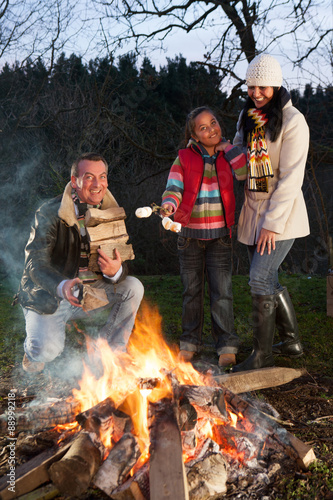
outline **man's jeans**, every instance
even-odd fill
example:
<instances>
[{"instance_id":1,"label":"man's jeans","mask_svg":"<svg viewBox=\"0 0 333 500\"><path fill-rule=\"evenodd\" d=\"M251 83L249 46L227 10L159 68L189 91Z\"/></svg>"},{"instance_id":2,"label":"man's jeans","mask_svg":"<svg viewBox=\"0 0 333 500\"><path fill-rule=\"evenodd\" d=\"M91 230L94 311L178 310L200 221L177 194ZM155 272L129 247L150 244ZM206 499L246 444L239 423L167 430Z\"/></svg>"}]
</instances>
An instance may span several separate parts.
<instances>
[{"instance_id":1,"label":"man's jeans","mask_svg":"<svg viewBox=\"0 0 333 500\"><path fill-rule=\"evenodd\" d=\"M290 238L289 240L277 241L275 250L272 250L269 256L266 247L263 255L257 252L257 245L248 246L248 252L250 263L250 276L249 283L252 295L271 295L276 294L283 290L283 289L278 280L278 270L291 248L295 240Z\"/></svg>"},{"instance_id":2,"label":"man's jeans","mask_svg":"<svg viewBox=\"0 0 333 500\"><path fill-rule=\"evenodd\" d=\"M204 308L205 275L207 280L209 291L212 333L218 355L225 353L237 353L239 340L234 331L234 320L233 313L231 253L231 240L229 236L211 240L199 240L178 236L178 252L180 264L180 272L183 288L182 334L180 340L180 349L195 352L200 351L203 324Z\"/></svg>"},{"instance_id":3,"label":"man's jeans","mask_svg":"<svg viewBox=\"0 0 333 500\"><path fill-rule=\"evenodd\" d=\"M69 320L87 318L87 314L80 308L73 306L66 300L62 300L56 312L48 315L39 314L31 310L23 308L26 324L26 339L24 345L25 352L30 360L42 362L50 362L62 353L65 343L65 330L66 324ZM124 351L126 347L134 325L136 314L142 300L144 289L140 281L134 277L128 276L124 281L114 285L101 280L94 283L92 287L105 289L109 301L109 305L89 312L89 316L111 306L111 310L105 325L99 331L100 336L106 338L110 346L114 350Z\"/></svg>"}]
</instances>

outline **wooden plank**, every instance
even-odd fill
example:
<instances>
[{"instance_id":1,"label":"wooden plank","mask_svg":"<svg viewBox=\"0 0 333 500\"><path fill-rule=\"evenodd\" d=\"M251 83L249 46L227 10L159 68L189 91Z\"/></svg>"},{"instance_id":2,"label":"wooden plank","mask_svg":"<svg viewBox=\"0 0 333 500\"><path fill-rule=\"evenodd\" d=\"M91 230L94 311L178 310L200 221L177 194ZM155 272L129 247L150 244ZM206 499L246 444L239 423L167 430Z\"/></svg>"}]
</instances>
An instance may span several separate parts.
<instances>
[{"instance_id":1,"label":"wooden plank","mask_svg":"<svg viewBox=\"0 0 333 500\"><path fill-rule=\"evenodd\" d=\"M86 226L92 227L102 223L108 222L125 219L126 215L124 208L120 207L114 207L104 210L93 208L88 209L86 213L85 218Z\"/></svg>"},{"instance_id":2,"label":"wooden plank","mask_svg":"<svg viewBox=\"0 0 333 500\"><path fill-rule=\"evenodd\" d=\"M297 453L298 457L297 461L299 465L302 469L307 470L310 464L317 460L313 449L311 448L291 433L287 432L290 442L292 446Z\"/></svg>"},{"instance_id":3,"label":"wooden plank","mask_svg":"<svg viewBox=\"0 0 333 500\"><path fill-rule=\"evenodd\" d=\"M50 465L62 458L70 447L71 442L56 452L54 450L50 450L42 455L47 457L38 465L15 481L15 492L8 490L8 486L0 492L0 496L1 500L11 500L34 490L43 484L50 481L48 470ZM29 461L35 463L35 459ZM16 474L19 474L19 467ZM30 463L24 464L26 467Z\"/></svg>"},{"instance_id":4,"label":"wooden plank","mask_svg":"<svg viewBox=\"0 0 333 500\"><path fill-rule=\"evenodd\" d=\"M269 367L260 369L214 376L214 380L220 385L230 390L235 394L239 394L247 392L279 386L287 383L306 374L307 372L305 368L295 369L280 367Z\"/></svg>"},{"instance_id":5,"label":"wooden plank","mask_svg":"<svg viewBox=\"0 0 333 500\"><path fill-rule=\"evenodd\" d=\"M189 500L187 480L182 455L182 444L181 437L175 413L175 409L170 400L164 400L155 405L149 405L153 410L154 417L151 429L151 447L150 470L149 474L150 482L150 500Z\"/></svg>"},{"instance_id":6,"label":"wooden plank","mask_svg":"<svg viewBox=\"0 0 333 500\"><path fill-rule=\"evenodd\" d=\"M126 226L123 220L112 222L107 222L98 225L94 227L87 227L87 233L90 240L91 241L106 240L128 234L127 233Z\"/></svg>"}]
</instances>

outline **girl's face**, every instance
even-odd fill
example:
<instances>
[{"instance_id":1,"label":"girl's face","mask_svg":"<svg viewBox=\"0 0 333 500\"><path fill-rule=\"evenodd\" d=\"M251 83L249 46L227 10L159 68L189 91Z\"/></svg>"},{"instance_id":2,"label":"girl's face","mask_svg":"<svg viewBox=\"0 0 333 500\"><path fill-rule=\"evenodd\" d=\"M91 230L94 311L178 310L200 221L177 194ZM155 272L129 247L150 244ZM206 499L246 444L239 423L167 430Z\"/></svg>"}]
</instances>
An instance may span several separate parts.
<instances>
[{"instance_id":1,"label":"girl's face","mask_svg":"<svg viewBox=\"0 0 333 500\"><path fill-rule=\"evenodd\" d=\"M267 104L269 102L270 102L273 97L274 93L274 91L273 87L253 86L248 86L248 93L249 97L253 100L256 107L257 108L261 108Z\"/></svg>"},{"instance_id":2,"label":"girl's face","mask_svg":"<svg viewBox=\"0 0 333 500\"><path fill-rule=\"evenodd\" d=\"M210 155L214 154L215 150L215 146L218 145L221 140L221 136L222 134L220 126L216 118L212 113L207 111L203 111L194 119L195 127L192 135L194 139L202 144Z\"/></svg>"}]
</instances>

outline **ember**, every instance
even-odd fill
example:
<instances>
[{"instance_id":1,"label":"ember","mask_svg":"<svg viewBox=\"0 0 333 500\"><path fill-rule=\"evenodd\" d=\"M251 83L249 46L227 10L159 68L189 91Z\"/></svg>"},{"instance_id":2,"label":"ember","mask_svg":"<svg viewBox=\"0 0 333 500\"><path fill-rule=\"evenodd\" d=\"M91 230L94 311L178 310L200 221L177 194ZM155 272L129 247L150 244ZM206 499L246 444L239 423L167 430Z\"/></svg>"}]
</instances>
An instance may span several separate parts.
<instances>
[{"instance_id":1,"label":"ember","mask_svg":"<svg viewBox=\"0 0 333 500\"><path fill-rule=\"evenodd\" d=\"M214 377L209 371L203 374L195 370L191 363L178 362L177 349L168 347L161 334L161 319L157 311L144 306L137 320L127 353L114 353L102 339L97 340L93 349L88 347L103 368L103 375L98 377L86 366L78 389L73 389L73 396L64 404L57 403L66 413L68 425L57 426L60 442L65 439L66 429L71 433L76 432L76 437L65 453L48 468L48 476L60 492L72 496L79 496L92 484L114 499L206 499L223 496L228 489L235 489L239 482L253 480L255 470L259 481L269 481L276 470L274 457L301 461L305 468L314 458L313 452L277 424L267 413L273 413L267 406L264 413L255 407L255 401L242 398L229 389L228 380L244 378L251 379L251 374L236 374ZM68 411L75 417L69 418Z\"/></svg>"}]
</instances>

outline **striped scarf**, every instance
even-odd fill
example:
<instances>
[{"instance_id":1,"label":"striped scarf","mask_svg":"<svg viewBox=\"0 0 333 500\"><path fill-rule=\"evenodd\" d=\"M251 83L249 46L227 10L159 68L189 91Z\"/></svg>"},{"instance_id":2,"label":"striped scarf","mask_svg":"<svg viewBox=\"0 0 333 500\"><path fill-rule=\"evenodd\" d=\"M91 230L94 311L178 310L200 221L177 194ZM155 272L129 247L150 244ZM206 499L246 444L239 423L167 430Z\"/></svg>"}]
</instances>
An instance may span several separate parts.
<instances>
[{"instance_id":1,"label":"striped scarf","mask_svg":"<svg viewBox=\"0 0 333 500\"><path fill-rule=\"evenodd\" d=\"M265 137L265 125L268 121L266 114L256 108L252 108L247 111L248 118L252 123L249 130L247 138L247 149L248 171L248 189L251 191L268 192L268 187L267 178L274 176L272 167L267 148L267 145Z\"/></svg>"},{"instance_id":2,"label":"striped scarf","mask_svg":"<svg viewBox=\"0 0 333 500\"><path fill-rule=\"evenodd\" d=\"M82 202L79 198L75 190L72 190L72 198L77 208L77 218L80 230L81 240L80 256L79 265L78 277L85 283L93 282L97 279L97 275L93 272L88 269L90 253L90 246L85 224L85 214L89 208L100 208L102 203L98 205L92 205Z\"/></svg>"}]
</instances>

